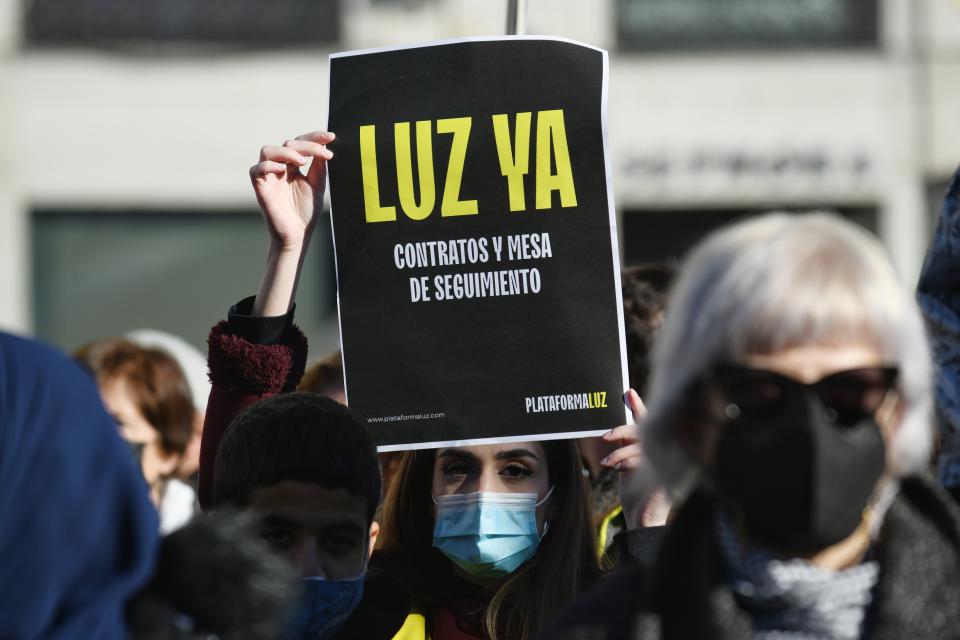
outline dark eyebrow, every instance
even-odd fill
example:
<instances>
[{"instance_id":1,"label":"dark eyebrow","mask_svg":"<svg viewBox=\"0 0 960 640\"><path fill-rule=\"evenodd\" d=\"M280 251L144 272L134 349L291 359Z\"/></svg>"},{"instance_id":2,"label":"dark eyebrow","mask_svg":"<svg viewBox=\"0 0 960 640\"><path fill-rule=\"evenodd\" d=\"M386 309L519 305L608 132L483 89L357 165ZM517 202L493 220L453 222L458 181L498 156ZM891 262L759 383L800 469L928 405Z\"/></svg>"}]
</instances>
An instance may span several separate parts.
<instances>
[{"instance_id":1,"label":"dark eyebrow","mask_svg":"<svg viewBox=\"0 0 960 640\"><path fill-rule=\"evenodd\" d=\"M303 529L302 525L299 523L284 517L277 515L270 514L264 516L259 519L259 524L262 526L281 527L293 529Z\"/></svg>"},{"instance_id":2,"label":"dark eyebrow","mask_svg":"<svg viewBox=\"0 0 960 640\"><path fill-rule=\"evenodd\" d=\"M495 457L498 460L503 460L507 459L528 457L538 461L541 459L529 449L516 449L498 452Z\"/></svg>"},{"instance_id":3,"label":"dark eyebrow","mask_svg":"<svg viewBox=\"0 0 960 640\"><path fill-rule=\"evenodd\" d=\"M438 459L443 458L453 458L465 460L476 460L477 456L469 452L456 449L444 449L437 455Z\"/></svg>"},{"instance_id":4,"label":"dark eyebrow","mask_svg":"<svg viewBox=\"0 0 960 640\"><path fill-rule=\"evenodd\" d=\"M541 461L539 457L529 449L518 448L499 452L495 455L495 459L500 460L519 458L531 458L537 461ZM442 451L438 454L438 458L454 458L464 460L478 460L477 456L470 452L456 449L447 449Z\"/></svg>"},{"instance_id":5,"label":"dark eyebrow","mask_svg":"<svg viewBox=\"0 0 960 640\"><path fill-rule=\"evenodd\" d=\"M331 522L324 525L321 530L325 533L334 533L354 535L362 535L365 531L364 527L359 524L356 521L349 519L339 521ZM276 514L269 514L262 517L259 521L260 526L265 527L274 527L301 530L306 528L303 523L292 520Z\"/></svg>"},{"instance_id":6,"label":"dark eyebrow","mask_svg":"<svg viewBox=\"0 0 960 640\"><path fill-rule=\"evenodd\" d=\"M363 536L366 530L355 522L339 522L337 523L332 523L322 528L323 533L328 534L337 534L353 536Z\"/></svg>"}]
</instances>

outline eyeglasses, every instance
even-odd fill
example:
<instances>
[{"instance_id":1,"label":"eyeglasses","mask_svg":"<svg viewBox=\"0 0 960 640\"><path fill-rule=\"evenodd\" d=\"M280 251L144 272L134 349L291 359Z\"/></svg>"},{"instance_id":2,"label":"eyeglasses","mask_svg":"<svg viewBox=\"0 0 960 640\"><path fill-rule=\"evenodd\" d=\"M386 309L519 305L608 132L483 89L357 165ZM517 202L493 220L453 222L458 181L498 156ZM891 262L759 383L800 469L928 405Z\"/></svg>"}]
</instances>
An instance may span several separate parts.
<instances>
[{"instance_id":1,"label":"eyeglasses","mask_svg":"<svg viewBox=\"0 0 960 640\"><path fill-rule=\"evenodd\" d=\"M760 418L773 417L790 400L805 392L813 392L827 409L827 419L839 425L850 426L867 417L873 417L891 392L897 389L899 377L899 368L893 366L852 369L836 372L810 384L803 383L777 372L736 365L722 365L715 368L710 379L723 394L726 404L725 413L727 417L733 419L743 415Z\"/></svg>"}]
</instances>

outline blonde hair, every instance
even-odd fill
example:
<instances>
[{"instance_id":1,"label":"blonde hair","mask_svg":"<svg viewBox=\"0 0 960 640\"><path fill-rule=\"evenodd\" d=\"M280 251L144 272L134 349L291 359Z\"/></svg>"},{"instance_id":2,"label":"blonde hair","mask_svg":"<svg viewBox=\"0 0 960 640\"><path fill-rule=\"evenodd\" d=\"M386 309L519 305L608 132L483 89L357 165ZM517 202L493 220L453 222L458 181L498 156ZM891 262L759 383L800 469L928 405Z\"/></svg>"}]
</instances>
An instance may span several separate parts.
<instances>
[{"instance_id":1,"label":"blonde hair","mask_svg":"<svg viewBox=\"0 0 960 640\"><path fill-rule=\"evenodd\" d=\"M900 388L906 401L906 411L893 442L888 444L887 468L894 476L915 472L928 465L933 435L931 419L931 362L921 316L915 301L900 284L882 246L873 235L833 214L790 215L774 212L714 232L694 249L682 269L667 306L667 318L655 345L647 416L643 431L646 452L668 486L681 490L696 478L697 468L680 442L677 425L691 386L715 364L738 361L748 354L767 353L802 345L829 346L867 342L900 369Z\"/></svg>"}]
</instances>

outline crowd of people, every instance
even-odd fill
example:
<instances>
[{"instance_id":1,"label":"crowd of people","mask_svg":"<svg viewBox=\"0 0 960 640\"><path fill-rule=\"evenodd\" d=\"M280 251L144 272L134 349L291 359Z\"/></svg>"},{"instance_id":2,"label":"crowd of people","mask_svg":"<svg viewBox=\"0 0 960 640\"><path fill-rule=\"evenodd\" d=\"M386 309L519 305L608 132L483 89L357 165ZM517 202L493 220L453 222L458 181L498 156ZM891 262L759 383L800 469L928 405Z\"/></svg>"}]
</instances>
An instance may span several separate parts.
<instances>
[{"instance_id":1,"label":"crowd of people","mask_svg":"<svg viewBox=\"0 0 960 640\"><path fill-rule=\"evenodd\" d=\"M236 302L210 332L206 362L174 338L146 332L97 339L68 357L29 339L0 336L0 638L239 638L289 640L492 640L660 638L960 638L960 278L960 178L951 184L916 294L901 284L881 244L866 231L832 214L767 214L718 230L694 248L677 269L653 264L622 273L630 385L623 398L635 420L594 439L532 441L416 450L379 455L362 418L345 405L343 370L339 353L308 363L308 342L294 322L296 290L314 227L320 218L333 133L313 132L263 150L249 173L271 242L257 294Z\"/></svg>"}]
</instances>

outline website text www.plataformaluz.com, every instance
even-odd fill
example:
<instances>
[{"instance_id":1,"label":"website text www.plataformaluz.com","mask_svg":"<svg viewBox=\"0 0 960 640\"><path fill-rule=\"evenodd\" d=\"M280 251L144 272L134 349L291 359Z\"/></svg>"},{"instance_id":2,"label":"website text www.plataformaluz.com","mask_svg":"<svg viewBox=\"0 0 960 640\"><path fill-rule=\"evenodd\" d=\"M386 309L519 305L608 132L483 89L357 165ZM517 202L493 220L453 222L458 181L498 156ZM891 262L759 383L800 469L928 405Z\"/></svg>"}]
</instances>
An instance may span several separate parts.
<instances>
[{"instance_id":1,"label":"website text www.plataformaluz.com","mask_svg":"<svg viewBox=\"0 0 960 640\"><path fill-rule=\"evenodd\" d=\"M439 419L445 417L445 413L441 412L436 413L404 414L394 416L374 417L367 418L367 423L374 423L393 422L413 420L422 420Z\"/></svg>"}]
</instances>

